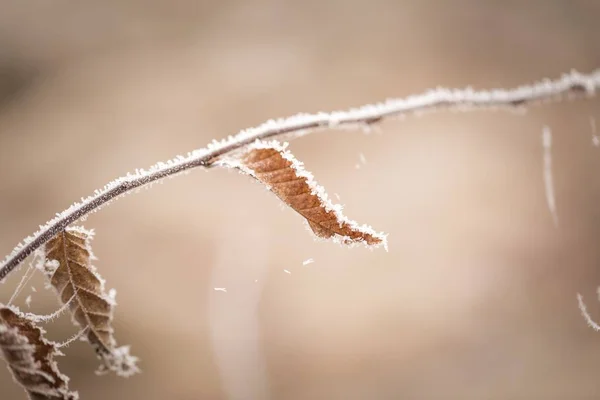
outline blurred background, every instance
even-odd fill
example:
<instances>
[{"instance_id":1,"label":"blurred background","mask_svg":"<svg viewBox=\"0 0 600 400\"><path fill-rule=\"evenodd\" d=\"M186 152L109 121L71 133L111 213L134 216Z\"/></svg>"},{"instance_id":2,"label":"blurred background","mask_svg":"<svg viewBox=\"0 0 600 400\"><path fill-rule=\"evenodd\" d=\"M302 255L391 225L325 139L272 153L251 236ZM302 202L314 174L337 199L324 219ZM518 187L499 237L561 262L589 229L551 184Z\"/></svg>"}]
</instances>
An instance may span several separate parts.
<instances>
[{"instance_id":1,"label":"blurred background","mask_svg":"<svg viewBox=\"0 0 600 400\"><path fill-rule=\"evenodd\" d=\"M299 215L281 205L277 198L244 176L226 170L196 171L124 198L90 216L84 225L97 231L94 247L99 271L118 292L115 320L116 338L141 358L142 374L128 379L93 375L98 362L86 343L71 344L60 364L83 399L288 399L597 399L600 395L600 334L587 327L577 308L576 293L583 293L592 316L600 320L596 289L600 282L600 147L593 146L593 120L600 122L600 99L534 107L525 116L507 112L439 113L387 122L374 132L330 131L295 140L290 148L353 219L389 234L389 250L348 249L312 238ZM557 77L573 68L586 73L600 66L600 2L593 0L251 1L127 0L42 2L2 0L0 12L0 253L7 254L14 245L59 211L118 176L186 152L269 119L296 113L338 109L418 93L435 86L488 88L507 87ZM59 306L38 272L16 301L26 311L49 314ZM542 127L553 131L553 169L559 225L555 227L544 198ZM0 398L13 400L26 397L2 366L0 370ZM65 340L77 331L66 316L46 326L52 339ZM7 302L24 268L0 287L1 300Z\"/></svg>"}]
</instances>

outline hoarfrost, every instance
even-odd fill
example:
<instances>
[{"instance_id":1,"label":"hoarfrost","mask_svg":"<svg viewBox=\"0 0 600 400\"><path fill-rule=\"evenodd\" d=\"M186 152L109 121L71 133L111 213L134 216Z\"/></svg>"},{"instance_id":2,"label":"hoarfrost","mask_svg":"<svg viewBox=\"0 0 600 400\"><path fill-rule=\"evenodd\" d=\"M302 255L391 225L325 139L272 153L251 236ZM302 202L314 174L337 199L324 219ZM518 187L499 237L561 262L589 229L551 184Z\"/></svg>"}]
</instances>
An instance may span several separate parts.
<instances>
[{"instance_id":1,"label":"hoarfrost","mask_svg":"<svg viewBox=\"0 0 600 400\"><path fill-rule=\"evenodd\" d=\"M106 299L108 303L112 306L116 306L117 305L116 298L117 292L115 288L112 288L108 290L108 291Z\"/></svg>"},{"instance_id":2,"label":"hoarfrost","mask_svg":"<svg viewBox=\"0 0 600 400\"><path fill-rule=\"evenodd\" d=\"M542 137L542 142L544 151L543 162L543 172L546 196L548 208L552 216L555 227L558 227L558 217L557 213L552 170L552 156L551 152L552 142L552 135L550 130L548 127L544 127Z\"/></svg>"},{"instance_id":3,"label":"hoarfrost","mask_svg":"<svg viewBox=\"0 0 600 400\"><path fill-rule=\"evenodd\" d=\"M579 293L577 294L578 304L581 313L589 327L590 327L596 331L600 331L600 325L593 320L588 312L585 304L583 300L583 296Z\"/></svg>"},{"instance_id":4,"label":"hoarfrost","mask_svg":"<svg viewBox=\"0 0 600 400\"><path fill-rule=\"evenodd\" d=\"M53 274L60 265L58 261L56 260L46 260L44 264L45 269L48 274Z\"/></svg>"}]
</instances>

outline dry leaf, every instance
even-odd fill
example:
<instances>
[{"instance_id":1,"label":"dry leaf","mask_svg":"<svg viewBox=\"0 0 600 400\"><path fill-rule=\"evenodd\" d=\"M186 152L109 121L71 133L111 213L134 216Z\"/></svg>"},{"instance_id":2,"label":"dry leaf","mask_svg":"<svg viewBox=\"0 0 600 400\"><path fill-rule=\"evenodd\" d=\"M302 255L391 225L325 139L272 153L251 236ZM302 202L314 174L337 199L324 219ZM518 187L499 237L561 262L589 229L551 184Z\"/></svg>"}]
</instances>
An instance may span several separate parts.
<instances>
[{"instance_id":1,"label":"dry leaf","mask_svg":"<svg viewBox=\"0 0 600 400\"><path fill-rule=\"evenodd\" d=\"M60 373L53 357L61 354L57 349L56 344L45 339L43 330L38 327L15 308L0 305L0 347L14 378L26 391L30 400L78 400L78 393L68 391L68 377Z\"/></svg>"},{"instance_id":2,"label":"dry leaf","mask_svg":"<svg viewBox=\"0 0 600 400\"><path fill-rule=\"evenodd\" d=\"M58 234L46 244L45 249L46 262L45 271L63 304L70 302L69 307L72 314L74 323L83 328L87 328L87 340L93 346L102 363L97 373L113 371L122 376L129 376L139 371L136 365L137 358L129 356L129 346L117 347L113 334L112 322L113 316L114 299L105 292L104 281L91 264L93 257L90 242L94 233L79 227L70 227Z\"/></svg>"},{"instance_id":3,"label":"dry leaf","mask_svg":"<svg viewBox=\"0 0 600 400\"><path fill-rule=\"evenodd\" d=\"M386 235L376 232L368 226L360 226L355 222L348 219L341 213L341 206L333 205L323 189L313 180L312 175L303 169L303 164L296 160L292 154L285 149L286 145L282 145L277 142L262 142L258 141L234 159L226 159L220 164L237 168L255 178L266 186L289 206L305 218L310 228L318 237L331 239L345 244L362 243L369 246L386 245Z\"/></svg>"}]
</instances>

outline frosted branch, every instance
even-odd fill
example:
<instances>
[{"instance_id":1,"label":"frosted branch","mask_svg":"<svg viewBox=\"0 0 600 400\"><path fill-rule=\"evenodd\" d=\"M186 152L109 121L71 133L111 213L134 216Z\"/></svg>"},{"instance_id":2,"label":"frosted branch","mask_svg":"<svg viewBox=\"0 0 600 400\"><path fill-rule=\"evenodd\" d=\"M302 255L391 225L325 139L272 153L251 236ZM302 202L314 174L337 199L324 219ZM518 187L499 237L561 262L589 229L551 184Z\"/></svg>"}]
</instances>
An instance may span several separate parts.
<instances>
[{"instance_id":1,"label":"frosted branch","mask_svg":"<svg viewBox=\"0 0 600 400\"><path fill-rule=\"evenodd\" d=\"M27 257L72 223L97 210L111 201L133 190L150 184L156 181L199 167L212 167L219 157L240 149L255 141L287 135L298 137L314 131L332 128L353 128L368 127L387 119L417 113L451 108L463 110L499 108L519 109L525 106L572 97L592 97L600 87L600 69L588 74L583 74L573 71L555 80L544 80L535 84L511 89L497 89L486 91L476 91L470 88L460 90L439 88L402 99L393 99L380 103L343 111L337 111L329 113L301 114L282 119L268 121L257 127L246 129L221 141L214 141L205 148L193 151L186 156L179 156L166 162L160 162L147 170L141 169L109 183L102 189L74 204L51 220L17 246L0 265L0 282Z\"/></svg>"}]
</instances>

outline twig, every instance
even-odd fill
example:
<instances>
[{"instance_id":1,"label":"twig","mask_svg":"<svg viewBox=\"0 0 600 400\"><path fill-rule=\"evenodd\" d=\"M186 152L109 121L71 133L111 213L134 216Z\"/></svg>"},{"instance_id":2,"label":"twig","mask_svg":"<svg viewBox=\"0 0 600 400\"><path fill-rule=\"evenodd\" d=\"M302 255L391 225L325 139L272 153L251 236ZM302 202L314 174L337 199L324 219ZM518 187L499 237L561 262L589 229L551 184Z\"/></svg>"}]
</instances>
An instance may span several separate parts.
<instances>
[{"instance_id":1,"label":"twig","mask_svg":"<svg viewBox=\"0 0 600 400\"><path fill-rule=\"evenodd\" d=\"M301 114L284 119L270 120L257 127L244 130L239 133L220 142L214 141L205 148L193 151L185 157L180 156L167 162L160 162L147 170L142 169L115 180L82 201L74 204L51 220L38 231L24 240L8 255L0 266L0 282L27 257L70 224L134 189L142 187L156 181L198 167L210 168L218 158L240 149L258 139L264 139L291 134L298 137L317 130L346 127L368 127L385 119L421 112L452 108L463 110L499 108L518 109L527 105L557 100L567 97L593 96L600 87L600 69L588 74L583 74L573 71L556 80L545 80L529 86L523 86L508 90L498 89L487 91L475 91L471 88L456 90L440 88L403 99L393 99L379 104L367 105L354 109L329 113Z\"/></svg>"}]
</instances>

